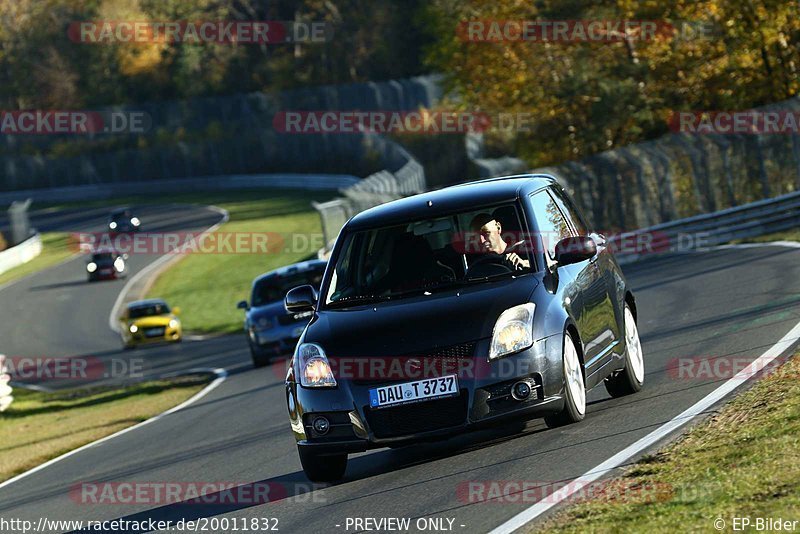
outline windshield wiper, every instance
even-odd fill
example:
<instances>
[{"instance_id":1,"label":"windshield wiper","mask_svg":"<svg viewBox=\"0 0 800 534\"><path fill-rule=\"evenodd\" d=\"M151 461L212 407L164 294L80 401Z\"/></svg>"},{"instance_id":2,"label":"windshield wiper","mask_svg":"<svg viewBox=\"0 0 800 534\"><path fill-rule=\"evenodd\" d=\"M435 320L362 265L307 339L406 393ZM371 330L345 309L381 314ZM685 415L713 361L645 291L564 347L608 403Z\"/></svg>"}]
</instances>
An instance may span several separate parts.
<instances>
[{"instance_id":1,"label":"windshield wiper","mask_svg":"<svg viewBox=\"0 0 800 534\"><path fill-rule=\"evenodd\" d=\"M357 296L344 297L328 303L325 306L329 308L346 307L351 305L364 304L383 301L390 300L392 296L366 295L355 295Z\"/></svg>"},{"instance_id":2,"label":"windshield wiper","mask_svg":"<svg viewBox=\"0 0 800 534\"><path fill-rule=\"evenodd\" d=\"M497 273L490 275L483 276L470 278L465 278L464 281L468 283L476 283L485 282L489 281L496 280L510 276L515 278L519 274L524 274L524 271L510 271L506 273Z\"/></svg>"},{"instance_id":3,"label":"windshield wiper","mask_svg":"<svg viewBox=\"0 0 800 534\"><path fill-rule=\"evenodd\" d=\"M444 290L454 289L459 287L463 287L465 280L457 281L444 282L439 284L427 286L423 286L413 289L395 293L391 293L389 296L393 298L417 294L431 293Z\"/></svg>"}]
</instances>

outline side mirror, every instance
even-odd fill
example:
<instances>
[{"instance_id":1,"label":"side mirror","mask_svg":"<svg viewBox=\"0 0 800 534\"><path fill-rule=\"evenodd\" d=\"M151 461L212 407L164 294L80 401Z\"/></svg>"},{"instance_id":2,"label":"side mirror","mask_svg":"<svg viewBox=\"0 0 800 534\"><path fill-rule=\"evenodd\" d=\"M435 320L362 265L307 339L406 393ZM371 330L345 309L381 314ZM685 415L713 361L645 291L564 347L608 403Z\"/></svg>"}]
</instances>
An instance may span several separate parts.
<instances>
[{"instance_id":1,"label":"side mirror","mask_svg":"<svg viewBox=\"0 0 800 534\"><path fill-rule=\"evenodd\" d=\"M173 307L172 311L173 315L177 315L176 316L181 314L181 308L179 307Z\"/></svg>"},{"instance_id":2,"label":"side mirror","mask_svg":"<svg viewBox=\"0 0 800 534\"><path fill-rule=\"evenodd\" d=\"M310 285L303 285L291 289L286 295L284 301L284 305L287 312L299 312L312 311L315 309L318 299L318 292Z\"/></svg>"},{"instance_id":3,"label":"side mirror","mask_svg":"<svg viewBox=\"0 0 800 534\"><path fill-rule=\"evenodd\" d=\"M242 300L237 303L237 309L241 309L246 311L249 310L249 306L247 301L246 300Z\"/></svg>"},{"instance_id":4,"label":"side mirror","mask_svg":"<svg viewBox=\"0 0 800 534\"><path fill-rule=\"evenodd\" d=\"M593 258L597 253L597 246L595 242L591 237L583 236L567 237L558 242L555 249L555 259L559 265L567 265L576 263Z\"/></svg>"}]
</instances>

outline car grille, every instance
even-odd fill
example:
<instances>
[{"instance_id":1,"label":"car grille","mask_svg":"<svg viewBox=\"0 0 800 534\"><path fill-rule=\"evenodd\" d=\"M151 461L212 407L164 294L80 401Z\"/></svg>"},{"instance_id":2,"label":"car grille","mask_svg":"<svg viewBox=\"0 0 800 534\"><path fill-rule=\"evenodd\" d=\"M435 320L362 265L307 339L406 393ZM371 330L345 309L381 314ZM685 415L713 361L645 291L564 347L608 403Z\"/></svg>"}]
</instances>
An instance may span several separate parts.
<instances>
[{"instance_id":1,"label":"car grille","mask_svg":"<svg viewBox=\"0 0 800 534\"><path fill-rule=\"evenodd\" d=\"M467 394L463 392L458 396L381 409L367 409L365 415L370 428L376 438L387 438L404 436L418 433L444 429L461 425L465 422L467 411Z\"/></svg>"},{"instance_id":2,"label":"car grille","mask_svg":"<svg viewBox=\"0 0 800 534\"><path fill-rule=\"evenodd\" d=\"M476 342L467 342L456 345L440 348L430 349L402 355L393 356L388 356L383 359L390 360L396 357L401 363L410 358L419 359L423 368L429 368L425 364L431 359L435 360L433 366L435 369L452 370L460 370L466 367L461 363L470 360L474 355L476 346ZM379 376L374 377L357 377L352 382L358 385L377 385L385 383L398 383L396 378L388 380ZM408 381L416 379L410 377ZM450 374L449 371L442 374Z\"/></svg>"},{"instance_id":3,"label":"car grille","mask_svg":"<svg viewBox=\"0 0 800 534\"><path fill-rule=\"evenodd\" d=\"M160 337L164 336L165 332L165 327L153 327L149 328L145 328L144 333L145 337L149 338L156 337Z\"/></svg>"}]
</instances>

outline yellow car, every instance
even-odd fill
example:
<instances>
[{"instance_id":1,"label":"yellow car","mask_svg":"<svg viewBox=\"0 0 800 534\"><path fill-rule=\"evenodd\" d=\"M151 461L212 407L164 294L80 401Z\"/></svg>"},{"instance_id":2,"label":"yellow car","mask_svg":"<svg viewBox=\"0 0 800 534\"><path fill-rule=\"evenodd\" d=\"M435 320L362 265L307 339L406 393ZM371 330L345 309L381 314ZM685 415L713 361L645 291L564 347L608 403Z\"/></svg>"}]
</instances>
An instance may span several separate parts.
<instances>
[{"instance_id":1,"label":"yellow car","mask_svg":"<svg viewBox=\"0 0 800 534\"><path fill-rule=\"evenodd\" d=\"M175 306L171 311L167 303L160 299L148 299L129 303L120 318L122 342L126 349L135 347L144 344L159 342L180 342L182 338L182 329L180 321L177 317L181 310Z\"/></svg>"}]
</instances>

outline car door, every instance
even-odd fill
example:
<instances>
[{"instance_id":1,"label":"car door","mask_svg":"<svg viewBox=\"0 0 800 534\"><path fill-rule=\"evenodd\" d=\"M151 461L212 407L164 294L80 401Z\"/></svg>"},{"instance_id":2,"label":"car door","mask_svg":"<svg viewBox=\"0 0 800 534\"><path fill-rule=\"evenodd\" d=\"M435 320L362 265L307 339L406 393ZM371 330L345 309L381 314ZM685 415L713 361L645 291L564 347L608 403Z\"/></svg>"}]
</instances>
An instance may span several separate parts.
<instances>
[{"instance_id":1,"label":"car door","mask_svg":"<svg viewBox=\"0 0 800 534\"><path fill-rule=\"evenodd\" d=\"M550 191L552 197L567 220L572 230L575 235L587 235L593 238L597 246L597 255L589 261L591 265L591 277L590 289L592 296L591 322L596 323L598 328L594 329L595 337L587 341L591 346L587 353L592 352L592 356L587 358L589 373L600 368L612 359L611 350L619 341L620 333L613 303L615 293L613 272L609 265L610 255L607 249L605 238L598 234L589 231L584 219L569 197L558 187L553 187ZM598 359L593 363L592 358Z\"/></svg>"},{"instance_id":2,"label":"car door","mask_svg":"<svg viewBox=\"0 0 800 534\"><path fill-rule=\"evenodd\" d=\"M611 355L608 349L614 341L613 330L610 330L607 316L609 296L605 282L596 263L597 257L591 259L558 268L558 275L565 284L565 294L580 334L583 350L587 381L587 386L591 387L593 381L590 377L606 363L610 360ZM553 262L555 258L555 246L562 238L579 235L583 227L575 227L573 222L563 212L551 188L532 194L531 199L538 230L542 238L546 254Z\"/></svg>"}]
</instances>

